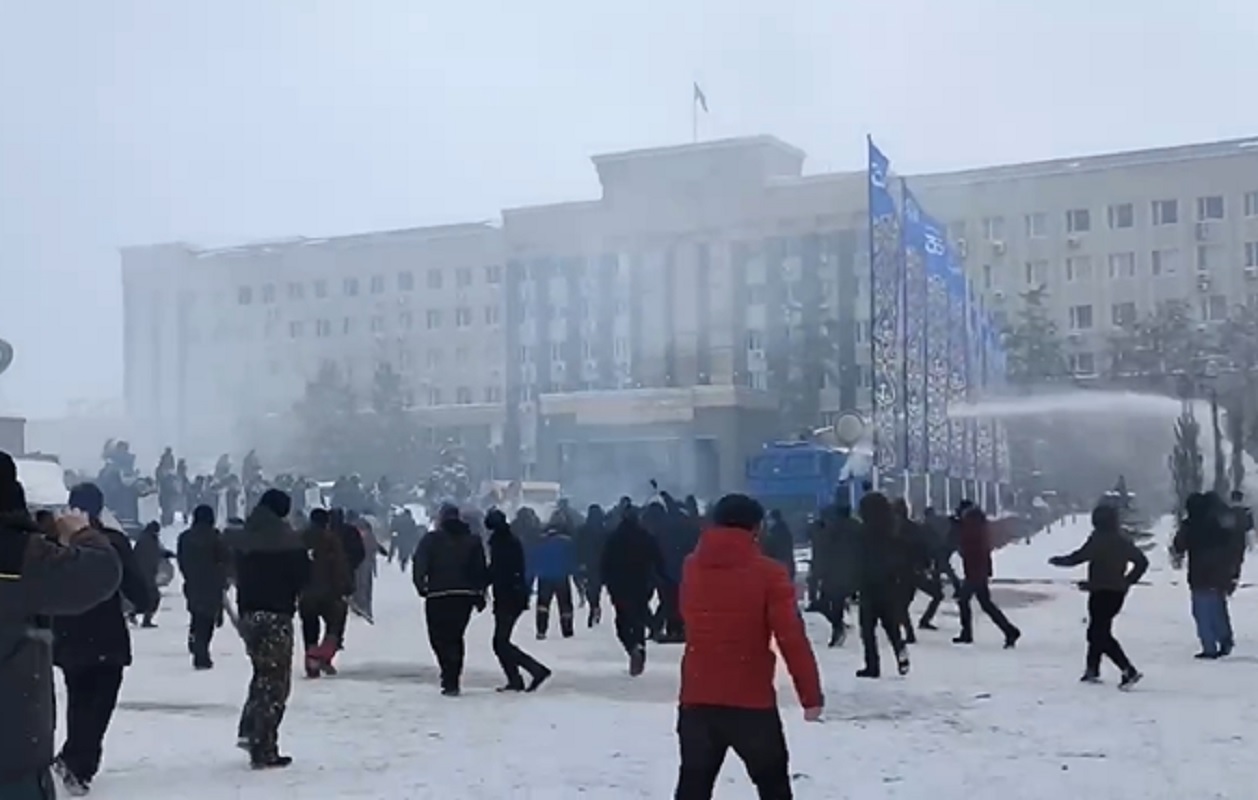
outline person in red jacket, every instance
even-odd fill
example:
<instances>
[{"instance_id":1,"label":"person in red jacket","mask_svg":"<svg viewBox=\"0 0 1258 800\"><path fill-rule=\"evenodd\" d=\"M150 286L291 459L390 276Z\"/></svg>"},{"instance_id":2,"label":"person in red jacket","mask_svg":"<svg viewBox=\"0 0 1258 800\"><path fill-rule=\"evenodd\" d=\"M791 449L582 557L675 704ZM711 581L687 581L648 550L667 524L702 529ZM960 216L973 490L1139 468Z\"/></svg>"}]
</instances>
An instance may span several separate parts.
<instances>
[{"instance_id":1,"label":"person in red jacket","mask_svg":"<svg viewBox=\"0 0 1258 800\"><path fill-rule=\"evenodd\" d=\"M996 605L991 595L989 583L993 573L990 537L987 517L981 509L971 504L967 506L963 505L959 510L958 548L963 564L964 578L958 597L961 631L960 635L952 641L957 644L971 644L973 640L973 626L970 602L973 598L1005 636L1005 649L1012 649L1021 636L1020 630L1014 626Z\"/></svg>"},{"instance_id":2,"label":"person in red jacket","mask_svg":"<svg viewBox=\"0 0 1258 800\"><path fill-rule=\"evenodd\" d=\"M774 686L776 659L770 644L772 639L785 660L807 721L819 721L824 703L818 668L797 606L795 591L784 566L763 555L755 538L764 521L764 510L757 501L744 495L734 494L721 498L712 511L712 526L703 533L695 552L685 560L680 589L680 606L687 636L682 663L678 722L681 762L675 800L710 800L727 750L732 748L744 763L761 799L781 800L792 797L788 753Z\"/></svg>"}]
</instances>

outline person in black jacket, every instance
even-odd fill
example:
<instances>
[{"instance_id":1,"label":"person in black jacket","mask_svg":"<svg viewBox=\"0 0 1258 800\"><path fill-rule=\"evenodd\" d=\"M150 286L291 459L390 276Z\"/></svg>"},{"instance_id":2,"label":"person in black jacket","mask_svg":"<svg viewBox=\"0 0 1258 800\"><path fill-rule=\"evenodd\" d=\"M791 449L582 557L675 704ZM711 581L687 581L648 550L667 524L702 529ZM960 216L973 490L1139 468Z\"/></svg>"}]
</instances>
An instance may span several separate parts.
<instances>
[{"instance_id":1,"label":"person in black jacket","mask_svg":"<svg viewBox=\"0 0 1258 800\"><path fill-rule=\"evenodd\" d=\"M500 690L506 692L535 691L552 675L551 671L519 648L511 640L513 630L520 616L527 610L529 601L529 587L525 577L525 558L522 544L512 531L504 514L496 508L485 515L485 525L490 532L489 547L488 580L493 593L494 630L492 642L493 650L505 674L507 682ZM530 681L526 686L520 671L529 673Z\"/></svg>"},{"instance_id":2,"label":"person in black jacket","mask_svg":"<svg viewBox=\"0 0 1258 800\"><path fill-rule=\"evenodd\" d=\"M1235 548L1232 544L1233 538L1219 512L1220 499L1212 493L1196 493L1186 498L1186 517L1180 525L1171 545L1171 553L1177 557L1188 556L1187 579L1191 597L1192 612L1202 649L1197 658L1210 661L1230 654L1234 641L1227 605L1227 596L1234 587L1238 573Z\"/></svg>"},{"instance_id":3,"label":"person in black jacket","mask_svg":"<svg viewBox=\"0 0 1258 800\"><path fill-rule=\"evenodd\" d=\"M667 570L659 544L655 537L640 524L636 508L622 502L619 513L620 521L613 533L607 539L600 562L600 572L616 613L615 625L618 639L628 654L630 675L637 676L644 671L646 656L646 631L650 618L649 602L653 588L667 580Z\"/></svg>"},{"instance_id":4,"label":"person in black jacket","mask_svg":"<svg viewBox=\"0 0 1258 800\"><path fill-rule=\"evenodd\" d=\"M108 539L122 565L122 578L119 591L84 613L56 618L53 623L54 641L54 662L62 671L66 688L66 738L53 768L70 794L86 794L99 769L103 752L103 741L115 709L125 669L133 663L130 634L123 606L123 598L139 609L150 607L150 587L138 568L130 541L123 532L107 528L99 521L105 502L100 488L90 482L75 486L70 492L69 505L87 514L92 527Z\"/></svg>"},{"instance_id":5,"label":"person in black jacket","mask_svg":"<svg viewBox=\"0 0 1258 800\"><path fill-rule=\"evenodd\" d=\"M300 595L310 579L311 566L304 540L285 520L291 509L291 498L275 488L264 493L246 521L242 531L231 531L227 542L235 561L237 606L240 619L240 631L253 666L253 675L238 727L238 746L249 751L252 768L263 769L288 766L293 759L278 752L278 733L291 689L294 630L293 621Z\"/></svg>"},{"instance_id":6,"label":"person in black jacket","mask_svg":"<svg viewBox=\"0 0 1258 800\"><path fill-rule=\"evenodd\" d=\"M588 604L587 627L593 627L601 622L601 597L603 589L600 559L607 536L607 519L601 506L595 504L589 506L585 520L579 531L577 543L577 554L583 592Z\"/></svg>"},{"instance_id":7,"label":"person in black jacket","mask_svg":"<svg viewBox=\"0 0 1258 800\"><path fill-rule=\"evenodd\" d=\"M438 512L439 526L421 539L413 560L413 582L421 598L425 598L425 615L430 643L438 661L442 695L459 696L465 652L465 636L473 609L483 610L486 604L485 593L488 583L488 573L484 546L481 540L460 517L457 507L444 504Z\"/></svg>"},{"instance_id":8,"label":"person in black jacket","mask_svg":"<svg viewBox=\"0 0 1258 800\"><path fill-rule=\"evenodd\" d=\"M880 492L871 492L862 496L859 507L862 524L860 546L859 621L865 665L856 675L862 678L880 678L880 658L875 629L880 625L886 633L896 657L900 674L907 674L909 670L908 652L901 635L902 608L898 602L901 590L897 586L898 543L897 538L898 519L890 501Z\"/></svg>"},{"instance_id":9,"label":"person in black jacket","mask_svg":"<svg viewBox=\"0 0 1258 800\"><path fill-rule=\"evenodd\" d=\"M18 481L13 459L0 451L0 654L0 715L0 799L17 800L55 797L50 765L54 761L55 717L51 616L71 616L87 612L117 592L122 572L116 551L104 534L91 528L87 515L74 511L53 518L45 532L28 514L24 489Z\"/></svg>"},{"instance_id":10,"label":"person in black jacket","mask_svg":"<svg viewBox=\"0 0 1258 800\"><path fill-rule=\"evenodd\" d=\"M215 526L215 513L209 505L199 505L193 510L191 527L179 536L176 555L183 582L183 591L190 620L189 625L188 646L195 670L205 670L213 667L210 649L215 629L222 626L230 556L222 536Z\"/></svg>"},{"instance_id":11,"label":"person in black jacket","mask_svg":"<svg viewBox=\"0 0 1258 800\"><path fill-rule=\"evenodd\" d=\"M161 594L158 585L158 574L164 561L176 557L162 543L160 537L161 526L154 522L149 522L144 528L135 542L134 551L137 567L147 583L148 594L150 602L147 607L135 609L143 616L142 627L147 628L157 627L153 619L159 607Z\"/></svg>"},{"instance_id":12,"label":"person in black jacket","mask_svg":"<svg viewBox=\"0 0 1258 800\"><path fill-rule=\"evenodd\" d=\"M1138 582L1149 567L1148 559L1121 528L1119 510L1112 504L1102 503L1092 511L1093 532L1079 549L1069 554L1051 558L1048 563L1061 568L1088 563L1088 573L1085 587L1089 593L1088 606L1089 618L1085 670L1082 681L1086 683L1100 683L1101 656L1107 656L1121 671L1120 689L1131 689L1143 676L1132 664L1112 632L1113 621L1122 608L1129 588Z\"/></svg>"}]
</instances>

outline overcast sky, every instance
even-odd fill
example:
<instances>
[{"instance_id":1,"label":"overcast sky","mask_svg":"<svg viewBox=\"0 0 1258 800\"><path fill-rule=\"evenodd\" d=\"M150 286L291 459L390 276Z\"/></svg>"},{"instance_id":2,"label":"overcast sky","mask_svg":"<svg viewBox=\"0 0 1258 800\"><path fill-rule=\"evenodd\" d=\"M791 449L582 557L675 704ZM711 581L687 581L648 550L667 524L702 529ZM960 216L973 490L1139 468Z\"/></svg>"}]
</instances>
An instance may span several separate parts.
<instances>
[{"instance_id":1,"label":"overcast sky","mask_svg":"<svg viewBox=\"0 0 1258 800\"><path fill-rule=\"evenodd\" d=\"M871 131L901 171L922 171L1258 134L1257 4L1250 0L1198 0L1194 3L1080 0L638 0L627 2L572 0L0 0L0 336L14 342L18 360L0 380L0 411L55 416L74 399L122 396L120 245L176 240L213 244L292 235L322 235L495 217L503 207L597 196L597 180L587 157L595 153L685 142L690 138L692 79L701 82L712 111L700 124L704 139L770 132L808 151L807 172L862 168L864 134Z\"/></svg>"}]
</instances>

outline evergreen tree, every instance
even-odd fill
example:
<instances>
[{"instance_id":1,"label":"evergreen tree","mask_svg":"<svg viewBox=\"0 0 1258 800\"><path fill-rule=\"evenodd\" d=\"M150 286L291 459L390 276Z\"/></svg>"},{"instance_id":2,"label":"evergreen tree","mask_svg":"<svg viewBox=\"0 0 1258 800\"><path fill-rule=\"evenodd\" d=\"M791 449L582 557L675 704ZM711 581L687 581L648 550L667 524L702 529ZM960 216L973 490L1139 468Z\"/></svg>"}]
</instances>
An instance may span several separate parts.
<instances>
[{"instance_id":1,"label":"evergreen tree","mask_svg":"<svg viewBox=\"0 0 1258 800\"><path fill-rule=\"evenodd\" d=\"M414 476L417 472L416 463L420 456L420 428L408 408L407 392L403 378L390 362L378 362L374 373L371 392L371 411L368 428L373 460L371 476L373 480L381 475L387 475L393 478Z\"/></svg>"},{"instance_id":2,"label":"evergreen tree","mask_svg":"<svg viewBox=\"0 0 1258 800\"><path fill-rule=\"evenodd\" d=\"M1186 404L1175 424L1174 430L1175 444L1168 460L1172 481L1172 487L1177 501L1176 510L1182 510L1189 495L1201 491L1204 484L1203 459L1200 450L1200 426L1190 405Z\"/></svg>"},{"instance_id":3,"label":"evergreen tree","mask_svg":"<svg viewBox=\"0 0 1258 800\"><path fill-rule=\"evenodd\" d=\"M1044 285L1021 294L1022 305L1004 333L1004 344L1007 355L1008 380L1011 385L1026 387L1063 378L1068 374L1064 343L1047 307L1048 290Z\"/></svg>"},{"instance_id":4,"label":"evergreen tree","mask_svg":"<svg viewBox=\"0 0 1258 800\"><path fill-rule=\"evenodd\" d=\"M365 450L363 443L361 419L357 412L357 400L350 384L334 362L324 361L313 379L308 381L303 397L296 405L294 413L298 425L296 447L296 460L303 470L316 477L328 478L357 471L363 465Z\"/></svg>"}]
</instances>

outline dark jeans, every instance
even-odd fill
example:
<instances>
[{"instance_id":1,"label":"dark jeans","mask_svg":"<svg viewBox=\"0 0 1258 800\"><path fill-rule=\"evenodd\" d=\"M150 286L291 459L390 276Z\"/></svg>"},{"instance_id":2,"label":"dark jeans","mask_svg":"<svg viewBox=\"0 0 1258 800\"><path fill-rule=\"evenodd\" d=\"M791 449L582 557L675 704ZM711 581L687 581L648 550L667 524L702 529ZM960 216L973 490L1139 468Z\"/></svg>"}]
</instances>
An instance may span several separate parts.
<instances>
[{"instance_id":1,"label":"dark jeans","mask_svg":"<svg viewBox=\"0 0 1258 800\"><path fill-rule=\"evenodd\" d=\"M546 671L545 667L518 647L512 641L512 634L519 618L523 614L523 610L508 610L495 608L494 613L494 628L492 642L493 651L499 662L507 679L507 686L521 688L524 684L521 670L532 676L538 676Z\"/></svg>"},{"instance_id":2,"label":"dark jeans","mask_svg":"<svg viewBox=\"0 0 1258 800\"><path fill-rule=\"evenodd\" d=\"M241 633L251 662L253 673L238 727L238 738L249 741L252 755L255 759L264 759L278 755L278 732L284 716L291 691L294 632L291 616L267 612L251 612L241 616Z\"/></svg>"},{"instance_id":3,"label":"dark jeans","mask_svg":"<svg viewBox=\"0 0 1258 800\"><path fill-rule=\"evenodd\" d=\"M67 736L59 756L70 773L81 781L90 782L98 772L103 754L103 741L115 709L123 677L124 667L102 664L64 671L67 704L66 717Z\"/></svg>"},{"instance_id":4,"label":"dark jeans","mask_svg":"<svg viewBox=\"0 0 1258 800\"><path fill-rule=\"evenodd\" d=\"M571 579L565 577L561 579L539 579L536 613L536 629L539 635L543 635L547 632L552 601L557 600L560 616L561 633L566 637L573 636L573 623L574 605Z\"/></svg>"},{"instance_id":5,"label":"dark jeans","mask_svg":"<svg viewBox=\"0 0 1258 800\"><path fill-rule=\"evenodd\" d=\"M1203 653L1215 655L1232 645L1233 639L1227 595L1223 590L1203 589L1195 589L1191 591L1192 612Z\"/></svg>"},{"instance_id":6,"label":"dark jeans","mask_svg":"<svg viewBox=\"0 0 1258 800\"><path fill-rule=\"evenodd\" d=\"M1113 621L1122 609L1126 596L1125 591L1106 591L1098 590L1089 592L1088 604L1089 622L1087 633L1086 671L1090 674L1099 674L1101 660L1103 656L1108 657L1123 673L1132 670L1132 665L1112 632Z\"/></svg>"},{"instance_id":7,"label":"dark jeans","mask_svg":"<svg viewBox=\"0 0 1258 800\"><path fill-rule=\"evenodd\" d=\"M777 709L749 709L726 707L697 706L679 708L677 727L681 765L674 800L710 800L727 751L732 749L743 762L760 800L789 800L793 797L789 772L789 757L783 728Z\"/></svg>"},{"instance_id":8,"label":"dark jeans","mask_svg":"<svg viewBox=\"0 0 1258 800\"><path fill-rule=\"evenodd\" d=\"M437 659L440 671L440 684L443 689L459 689L465 656L465 637L475 602L473 597L461 595L428 598L425 605L425 614L430 644Z\"/></svg>"},{"instance_id":9,"label":"dark jeans","mask_svg":"<svg viewBox=\"0 0 1258 800\"><path fill-rule=\"evenodd\" d=\"M211 662L210 653L210 648L215 631L219 623L219 616L193 612L190 615L188 642L189 653L193 656L194 662L199 665L207 665Z\"/></svg>"},{"instance_id":10,"label":"dark jeans","mask_svg":"<svg viewBox=\"0 0 1258 800\"><path fill-rule=\"evenodd\" d=\"M615 611L615 625L617 638L628 654L632 654L635 650L645 647L646 635L650 614L647 598L638 597L630 598L612 596L612 601Z\"/></svg>"},{"instance_id":11,"label":"dark jeans","mask_svg":"<svg viewBox=\"0 0 1258 800\"><path fill-rule=\"evenodd\" d=\"M49 770L44 769L25 778L11 781L6 783L0 783L0 800L56 800L55 786Z\"/></svg>"},{"instance_id":12,"label":"dark jeans","mask_svg":"<svg viewBox=\"0 0 1258 800\"><path fill-rule=\"evenodd\" d=\"M930 598L930 602L921 617L921 623L931 624L944 598L944 592L940 574L932 572L915 575L914 595L919 591L926 595ZM910 597L910 604L914 598ZM906 608L906 617L908 613Z\"/></svg>"},{"instance_id":13,"label":"dark jeans","mask_svg":"<svg viewBox=\"0 0 1258 800\"><path fill-rule=\"evenodd\" d=\"M304 648L307 653L318 647L325 641L333 646L328 656L334 655L343 642L348 612L347 602L342 598L311 600L303 599L299 607Z\"/></svg>"},{"instance_id":14,"label":"dark jeans","mask_svg":"<svg viewBox=\"0 0 1258 800\"><path fill-rule=\"evenodd\" d=\"M901 635L902 609L899 605L897 591L893 586L879 589L862 589L859 598L859 624L866 669L875 673L880 672L880 658L876 632L876 628L881 625L895 653L900 654L905 646Z\"/></svg>"},{"instance_id":15,"label":"dark jeans","mask_svg":"<svg viewBox=\"0 0 1258 800\"><path fill-rule=\"evenodd\" d=\"M973 632L973 617L970 603L971 599L976 600L983 611L1002 632L1007 640L1019 635L1019 631L996 605L992 598L988 581L965 580L962 584L958 599L961 627L961 639L971 639Z\"/></svg>"}]
</instances>

